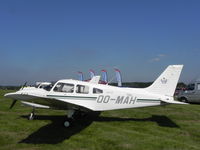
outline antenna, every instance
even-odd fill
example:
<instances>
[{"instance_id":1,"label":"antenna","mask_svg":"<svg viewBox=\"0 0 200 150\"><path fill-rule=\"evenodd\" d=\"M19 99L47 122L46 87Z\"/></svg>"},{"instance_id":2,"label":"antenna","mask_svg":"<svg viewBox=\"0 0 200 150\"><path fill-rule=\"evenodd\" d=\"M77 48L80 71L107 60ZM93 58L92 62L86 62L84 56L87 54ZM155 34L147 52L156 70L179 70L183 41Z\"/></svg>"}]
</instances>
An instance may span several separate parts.
<instances>
[{"instance_id":1,"label":"antenna","mask_svg":"<svg viewBox=\"0 0 200 150\"><path fill-rule=\"evenodd\" d=\"M111 79L111 81L110 79L107 83L107 85L113 81L115 77L115 75L113 75Z\"/></svg>"}]
</instances>

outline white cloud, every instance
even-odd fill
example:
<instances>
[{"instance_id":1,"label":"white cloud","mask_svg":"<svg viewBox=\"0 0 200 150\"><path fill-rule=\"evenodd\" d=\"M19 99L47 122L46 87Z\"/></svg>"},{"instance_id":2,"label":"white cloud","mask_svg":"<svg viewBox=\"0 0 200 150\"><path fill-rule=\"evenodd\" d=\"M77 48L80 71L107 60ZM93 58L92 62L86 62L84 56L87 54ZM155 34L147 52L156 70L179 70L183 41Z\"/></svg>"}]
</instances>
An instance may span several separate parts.
<instances>
[{"instance_id":1,"label":"white cloud","mask_svg":"<svg viewBox=\"0 0 200 150\"><path fill-rule=\"evenodd\" d=\"M158 62L162 60L164 56L165 57L167 55L163 54L159 54L154 58L149 61L152 62Z\"/></svg>"},{"instance_id":2,"label":"white cloud","mask_svg":"<svg viewBox=\"0 0 200 150\"><path fill-rule=\"evenodd\" d=\"M167 55L163 54L159 54L156 56L161 57L165 57Z\"/></svg>"}]
</instances>

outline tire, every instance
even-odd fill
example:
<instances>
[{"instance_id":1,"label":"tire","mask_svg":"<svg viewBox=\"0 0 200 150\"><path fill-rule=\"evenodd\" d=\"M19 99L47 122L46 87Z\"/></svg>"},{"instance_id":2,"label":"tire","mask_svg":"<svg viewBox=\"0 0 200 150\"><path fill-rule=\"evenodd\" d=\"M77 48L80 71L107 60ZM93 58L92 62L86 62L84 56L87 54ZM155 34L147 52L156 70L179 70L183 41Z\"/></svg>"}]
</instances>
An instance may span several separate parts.
<instances>
[{"instance_id":1,"label":"tire","mask_svg":"<svg viewBox=\"0 0 200 150\"><path fill-rule=\"evenodd\" d=\"M64 123L64 127L68 128L70 126L70 122L69 121L65 121Z\"/></svg>"},{"instance_id":2,"label":"tire","mask_svg":"<svg viewBox=\"0 0 200 150\"><path fill-rule=\"evenodd\" d=\"M188 100L184 97L183 96L180 100L181 100L181 102L189 103L188 102Z\"/></svg>"}]
</instances>

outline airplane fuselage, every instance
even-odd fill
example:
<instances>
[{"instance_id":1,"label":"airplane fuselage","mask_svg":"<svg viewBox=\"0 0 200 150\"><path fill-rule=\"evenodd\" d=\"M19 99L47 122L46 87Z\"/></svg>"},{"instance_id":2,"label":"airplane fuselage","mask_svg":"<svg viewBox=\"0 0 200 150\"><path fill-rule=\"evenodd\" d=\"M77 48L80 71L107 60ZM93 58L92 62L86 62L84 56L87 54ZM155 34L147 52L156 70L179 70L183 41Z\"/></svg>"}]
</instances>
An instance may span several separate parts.
<instances>
[{"instance_id":1,"label":"airplane fuselage","mask_svg":"<svg viewBox=\"0 0 200 150\"><path fill-rule=\"evenodd\" d=\"M143 89L116 87L108 85L102 85L90 83L82 81L70 80L61 80L49 91L42 89L27 89L25 88L21 90L11 94L11 92L9 97L19 100L43 105L48 106L53 109L65 109L63 110L70 109L87 109L95 111L102 111L118 109L129 108L143 107L152 106L157 106L163 104L160 99L169 99L169 97L164 97L160 95L156 94L152 94ZM56 85L60 83L64 83L69 85L73 85L73 92L68 93L68 92L55 91ZM88 87L87 93L80 93L76 90L78 85ZM99 93L94 92L95 88L101 92Z\"/></svg>"}]
</instances>

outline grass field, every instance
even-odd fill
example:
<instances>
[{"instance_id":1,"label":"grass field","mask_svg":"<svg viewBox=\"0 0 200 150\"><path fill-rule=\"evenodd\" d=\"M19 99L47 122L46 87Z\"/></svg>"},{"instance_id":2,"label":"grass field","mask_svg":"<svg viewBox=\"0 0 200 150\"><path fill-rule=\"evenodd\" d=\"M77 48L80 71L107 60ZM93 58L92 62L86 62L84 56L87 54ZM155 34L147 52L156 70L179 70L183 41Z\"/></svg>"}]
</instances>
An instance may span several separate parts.
<instances>
[{"instance_id":1,"label":"grass field","mask_svg":"<svg viewBox=\"0 0 200 150\"><path fill-rule=\"evenodd\" d=\"M76 122L73 127L67 128L63 128L63 122L65 119L66 112L62 111L44 110L36 110L37 115L35 120L27 121L27 115L31 112L31 108L23 107L18 101L13 109L10 110L9 107L12 101L3 97L3 94L10 91L0 90L0 149L5 150L9 149L14 150L20 149L25 150L45 150L43 149L52 150L62 149L75 150L102 150L100 149L109 150L162 150L200 150L200 105L172 105L157 107L111 111L103 112L98 116L91 115L86 118L81 119Z\"/></svg>"}]
</instances>

